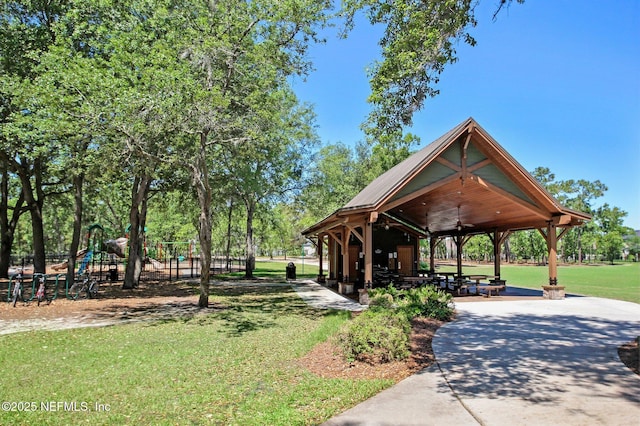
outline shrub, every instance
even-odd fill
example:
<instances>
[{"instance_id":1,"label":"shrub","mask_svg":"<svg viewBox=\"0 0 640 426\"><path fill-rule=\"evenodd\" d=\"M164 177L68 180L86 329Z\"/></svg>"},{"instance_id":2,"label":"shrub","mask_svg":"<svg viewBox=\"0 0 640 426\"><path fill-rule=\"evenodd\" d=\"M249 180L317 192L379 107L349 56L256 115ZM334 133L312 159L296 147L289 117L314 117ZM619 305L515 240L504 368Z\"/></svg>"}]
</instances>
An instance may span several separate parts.
<instances>
[{"instance_id":1,"label":"shrub","mask_svg":"<svg viewBox=\"0 0 640 426\"><path fill-rule=\"evenodd\" d=\"M389 309L375 309L365 311L353 320L346 324L337 336L337 343L342 349L346 358L350 361L358 360L371 363L386 362L405 359L409 354L409 343L410 323L406 316Z\"/></svg>"},{"instance_id":2,"label":"shrub","mask_svg":"<svg viewBox=\"0 0 640 426\"><path fill-rule=\"evenodd\" d=\"M369 295L369 307L374 310L379 309L392 309L394 306L394 299L392 295L387 293L377 293L379 294Z\"/></svg>"},{"instance_id":3,"label":"shrub","mask_svg":"<svg viewBox=\"0 0 640 426\"><path fill-rule=\"evenodd\" d=\"M393 361L405 359L409 354L409 341L411 329L410 321L414 318L420 316L425 316L435 318L439 320L448 320L453 316L454 308L451 295L445 292L429 286L404 291L389 285L388 287L369 290L369 309L361 314L352 321L346 323L337 336L337 344L341 347L346 358L350 361L358 360L372 363Z\"/></svg>"},{"instance_id":4,"label":"shrub","mask_svg":"<svg viewBox=\"0 0 640 426\"><path fill-rule=\"evenodd\" d=\"M404 291L389 285L388 287L369 290L370 309L396 309L405 314L409 320L419 316L429 317L445 321L451 319L454 311L453 296L448 293L430 286L421 287Z\"/></svg>"},{"instance_id":5,"label":"shrub","mask_svg":"<svg viewBox=\"0 0 640 426\"><path fill-rule=\"evenodd\" d=\"M409 319L419 316L424 316L433 318L444 321L449 320L453 316L454 308L452 295L448 293L430 286L426 286L413 289L407 291L400 309L403 310Z\"/></svg>"}]
</instances>

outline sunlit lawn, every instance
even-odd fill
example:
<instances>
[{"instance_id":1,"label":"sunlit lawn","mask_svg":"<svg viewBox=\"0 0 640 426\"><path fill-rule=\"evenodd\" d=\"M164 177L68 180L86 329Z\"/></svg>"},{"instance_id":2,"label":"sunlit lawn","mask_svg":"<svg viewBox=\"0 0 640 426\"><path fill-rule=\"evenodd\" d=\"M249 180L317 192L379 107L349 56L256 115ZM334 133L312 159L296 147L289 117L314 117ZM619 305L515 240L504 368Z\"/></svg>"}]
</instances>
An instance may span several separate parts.
<instances>
[{"instance_id":1,"label":"sunlit lawn","mask_svg":"<svg viewBox=\"0 0 640 426\"><path fill-rule=\"evenodd\" d=\"M640 303L640 263L636 262L628 263L580 265L559 265L558 270L558 284L565 286L567 293L623 300ZM503 264L501 266L501 277L507 280L507 284L526 288L541 289L542 285L548 284L548 266ZM270 262L258 261L256 265L255 276L283 280L285 276L286 263L269 261ZM298 278L316 278L319 267L308 262L304 265L299 257L292 260L296 266L296 271ZM480 265L466 264L463 268L463 274L480 274L493 275L493 265L484 264ZM441 270L455 270L455 267L442 265ZM244 274L235 274L239 276Z\"/></svg>"},{"instance_id":2,"label":"sunlit lawn","mask_svg":"<svg viewBox=\"0 0 640 426\"><path fill-rule=\"evenodd\" d=\"M284 282L286 275L286 269L289 262L293 262L296 268L296 277L299 279L315 279L318 274L318 268L317 264L311 264L309 260L306 261L301 258L290 258L290 259L278 261L270 261L260 260L256 262L256 267L254 271L254 276L262 278L267 278ZM243 272L236 272L238 273L223 274L216 277L224 279L229 278L242 278L246 274Z\"/></svg>"},{"instance_id":3,"label":"sunlit lawn","mask_svg":"<svg viewBox=\"0 0 640 426\"><path fill-rule=\"evenodd\" d=\"M576 294L623 300L640 303L640 263L622 263L613 265L600 264L596 265L562 265L558 267L558 284L566 287L566 292ZM542 285L548 284L548 266L518 265L502 264L501 269L501 277L507 280L507 284L524 288L541 289ZM493 265L479 265L477 266L466 266L462 269L464 274L482 274L493 275ZM452 268L443 266L443 270Z\"/></svg>"},{"instance_id":4,"label":"sunlit lawn","mask_svg":"<svg viewBox=\"0 0 640 426\"><path fill-rule=\"evenodd\" d=\"M306 371L296 360L338 328L349 317L343 313L327 313L308 308L289 287L254 287L232 290L214 287L211 300L218 308L193 317L161 322L52 332L32 332L0 336L0 363L4 369L1 390L2 401L33 402L35 411L27 412L23 403L22 412L0 411L0 424L201 424L274 425L317 424L390 386L392 381L322 379ZM44 411L52 401L58 412Z\"/></svg>"},{"instance_id":5,"label":"sunlit lawn","mask_svg":"<svg viewBox=\"0 0 640 426\"><path fill-rule=\"evenodd\" d=\"M568 293L630 301L640 304L640 262L627 263L584 265L559 265L558 270L558 278L559 284L565 286ZM501 277L507 280L507 284L526 288L541 289L542 285L548 284L548 266L503 264L501 266ZM278 262L264 262L258 261L256 265L255 275L277 279L284 279L286 263ZM316 278L318 271L318 265L304 264L299 257L292 260L296 266L296 271L298 278ZM469 264L463 267L463 274L480 274L493 275L493 265L482 264L478 265ZM455 267L442 265L441 270L455 270Z\"/></svg>"}]
</instances>

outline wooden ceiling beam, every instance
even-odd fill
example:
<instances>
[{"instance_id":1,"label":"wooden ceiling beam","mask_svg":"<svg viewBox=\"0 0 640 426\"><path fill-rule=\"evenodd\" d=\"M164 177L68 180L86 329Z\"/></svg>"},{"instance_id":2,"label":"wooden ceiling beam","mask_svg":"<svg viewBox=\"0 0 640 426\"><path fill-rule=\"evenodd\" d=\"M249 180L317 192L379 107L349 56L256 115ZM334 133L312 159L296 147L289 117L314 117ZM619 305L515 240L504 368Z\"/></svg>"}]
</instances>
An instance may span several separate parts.
<instances>
[{"instance_id":1,"label":"wooden ceiling beam","mask_svg":"<svg viewBox=\"0 0 640 426\"><path fill-rule=\"evenodd\" d=\"M458 172L462 171L462 168L458 165L442 157L436 157L435 161L445 166L446 167Z\"/></svg>"},{"instance_id":2,"label":"wooden ceiling beam","mask_svg":"<svg viewBox=\"0 0 640 426\"><path fill-rule=\"evenodd\" d=\"M358 232L356 228L359 227L364 228L364 224L350 224L348 223L344 225L351 231L351 233L354 235L364 244L364 236L359 232Z\"/></svg>"},{"instance_id":3,"label":"wooden ceiling beam","mask_svg":"<svg viewBox=\"0 0 640 426\"><path fill-rule=\"evenodd\" d=\"M545 212L539 208L530 204L516 196L486 181L477 175L473 175L475 180L481 185L485 187L494 192L499 194L529 211L535 215L545 219L549 219L550 215L549 213Z\"/></svg>"}]
</instances>

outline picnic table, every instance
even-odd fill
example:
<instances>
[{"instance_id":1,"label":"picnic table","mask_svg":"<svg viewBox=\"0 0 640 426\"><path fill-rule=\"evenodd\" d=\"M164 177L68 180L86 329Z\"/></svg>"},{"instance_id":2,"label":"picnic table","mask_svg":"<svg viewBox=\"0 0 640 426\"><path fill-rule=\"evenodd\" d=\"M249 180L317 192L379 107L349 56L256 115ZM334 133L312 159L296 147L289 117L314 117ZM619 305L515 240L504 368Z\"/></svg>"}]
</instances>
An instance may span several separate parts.
<instances>
[{"instance_id":1,"label":"picnic table","mask_svg":"<svg viewBox=\"0 0 640 426\"><path fill-rule=\"evenodd\" d=\"M457 272L437 272L437 274L436 275L442 278L446 281L448 282L449 281L449 277L451 277L452 280L458 275Z\"/></svg>"},{"instance_id":2,"label":"picnic table","mask_svg":"<svg viewBox=\"0 0 640 426\"><path fill-rule=\"evenodd\" d=\"M415 286L425 284L430 280L426 277L405 276L402 279L411 286Z\"/></svg>"},{"instance_id":3,"label":"picnic table","mask_svg":"<svg viewBox=\"0 0 640 426\"><path fill-rule=\"evenodd\" d=\"M493 278L495 276L491 276L482 274L473 274L475 275L470 275L469 274L468 279L476 282L476 287L475 285L476 292L474 294L479 295L480 286L482 280L486 280L490 278Z\"/></svg>"},{"instance_id":4,"label":"picnic table","mask_svg":"<svg viewBox=\"0 0 640 426\"><path fill-rule=\"evenodd\" d=\"M474 275L469 275L468 279L476 281L476 295L480 295L480 290L485 290L486 292L485 297L491 297L492 292L495 292L495 296L500 294L498 293L506 288L504 284L501 283L504 281L498 281L498 277L491 275L476 274ZM484 284L481 283L482 280L486 280L490 280L490 283Z\"/></svg>"}]
</instances>

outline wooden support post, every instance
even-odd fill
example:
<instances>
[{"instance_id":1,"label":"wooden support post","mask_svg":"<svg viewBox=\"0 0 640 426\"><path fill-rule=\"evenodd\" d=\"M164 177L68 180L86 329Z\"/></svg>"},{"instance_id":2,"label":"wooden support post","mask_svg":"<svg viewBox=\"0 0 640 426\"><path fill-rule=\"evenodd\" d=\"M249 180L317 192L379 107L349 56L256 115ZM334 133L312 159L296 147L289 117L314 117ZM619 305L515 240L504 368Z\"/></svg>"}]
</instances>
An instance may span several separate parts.
<instances>
[{"instance_id":1,"label":"wooden support post","mask_svg":"<svg viewBox=\"0 0 640 426\"><path fill-rule=\"evenodd\" d=\"M371 287L373 280L373 224L369 221L365 226L364 248L365 258L365 271L364 280L365 288Z\"/></svg>"},{"instance_id":2,"label":"wooden support post","mask_svg":"<svg viewBox=\"0 0 640 426\"><path fill-rule=\"evenodd\" d=\"M323 254L324 238L324 234L319 234L318 237L318 244L317 244L319 260L318 281L319 282L324 282L323 261Z\"/></svg>"},{"instance_id":3,"label":"wooden support post","mask_svg":"<svg viewBox=\"0 0 640 426\"><path fill-rule=\"evenodd\" d=\"M439 239L432 237L434 236L429 236L429 245L430 249L429 260L429 272L432 277L435 273L435 250L438 240Z\"/></svg>"},{"instance_id":4,"label":"wooden support post","mask_svg":"<svg viewBox=\"0 0 640 426\"><path fill-rule=\"evenodd\" d=\"M457 275L459 278L462 274L462 261L463 235L459 234L455 236L454 241L456 245L456 253L457 271Z\"/></svg>"},{"instance_id":5,"label":"wooden support post","mask_svg":"<svg viewBox=\"0 0 640 426\"><path fill-rule=\"evenodd\" d=\"M328 250L328 265L329 279L334 279L337 275L336 264L337 266L335 246L336 244L334 239L332 235L328 234L327 242Z\"/></svg>"},{"instance_id":6,"label":"wooden support post","mask_svg":"<svg viewBox=\"0 0 640 426\"><path fill-rule=\"evenodd\" d=\"M549 285L558 285L557 274L557 240L556 227L552 221L548 222L546 237L547 237L548 255L549 277Z\"/></svg>"},{"instance_id":7,"label":"wooden support post","mask_svg":"<svg viewBox=\"0 0 640 426\"><path fill-rule=\"evenodd\" d=\"M342 234L341 233L342 239L342 243L341 245L343 262L342 263L342 282L349 282L351 278L349 276L350 267L349 250L349 241L351 232L347 227L343 227Z\"/></svg>"},{"instance_id":8,"label":"wooden support post","mask_svg":"<svg viewBox=\"0 0 640 426\"><path fill-rule=\"evenodd\" d=\"M500 279L501 271L501 236L497 229L494 233L493 241L494 269L494 274L496 279Z\"/></svg>"},{"instance_id":9,"label":"wooden support post","mask_svg":"<svg viewBox=\"0 0 640 426\"><path fill-rule=\"evenodd\" d=\"M495 278L494 281L498 284L504 284L504 280L501 279L501 247L505 240L511 233L511 231L507 231L501 232L494 230L493 234L487 233L493 244L494 268L494 274Z\"/></svg>"}]
</instances>

